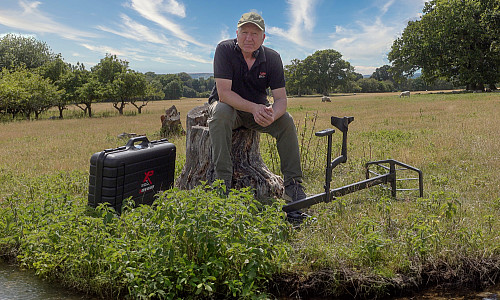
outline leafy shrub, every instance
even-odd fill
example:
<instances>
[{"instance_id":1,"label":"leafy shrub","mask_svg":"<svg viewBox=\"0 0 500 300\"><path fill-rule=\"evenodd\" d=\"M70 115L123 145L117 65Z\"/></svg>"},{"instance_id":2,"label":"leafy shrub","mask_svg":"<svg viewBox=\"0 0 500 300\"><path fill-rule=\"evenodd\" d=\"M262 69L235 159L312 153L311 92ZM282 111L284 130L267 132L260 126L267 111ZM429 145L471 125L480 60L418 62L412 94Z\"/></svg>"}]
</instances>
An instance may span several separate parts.
<instances>
[{"instance_id":1,"label":"leafy shrub","mask_svg":"<svg viewBox=\"0 0 500 300\"><path fill-rule=\"evenodd\" d=\"M51 188L65 182L68 186L68 178L49 178L31 183L33 194L41 194L26 202L26 195L17 194L9 198L0 208L0 248L4 251L15 249L20 263L26 267L35 269L38 275L51 279L57 279L68 285L90 293L96 293L104 297L122 297L126 294L135 299L159 298L164 299L195 297L249 298L260 294L264 283L281 268L287 257L290 249L286 241L291 227L284 221L280 203L268 206L255 201L250 190L233 191L226 197L220 185L198 187L190 191L170 190L160 195L153 206L142 206L134 209L133 201L126 201L120 217L104 203L95 209L87 208L85 199L72 197L62 189L59 193Z\"/></svg>"},{"instance_id":2,"label":"leafy shrub","mask_svg":"<svg viewBox=\"0 0 500 300\"><path fill-rule=\"evenodd\" d=\"M253 195L249 191L233 192L227 197L218 195L221 186L207 190L202 186L189 191L172 190L161 195L152 209L147 207L137 210L126 210L122 216L124 224L127 228L120 231L131 236L147 236L136 249L139 257L134 259L135 264L127 267L127 276L130 295L136 297L175 295L221 295L237 297L249 297L259 290L259 285L276 272L287 257L288 247L283 243L289 232L289 227L283 220L280 205L264 206L253 199ZM136 223L141 226L129 226ZM147 281L149 285L140 284Z\"/></svg>"}]
</instances>

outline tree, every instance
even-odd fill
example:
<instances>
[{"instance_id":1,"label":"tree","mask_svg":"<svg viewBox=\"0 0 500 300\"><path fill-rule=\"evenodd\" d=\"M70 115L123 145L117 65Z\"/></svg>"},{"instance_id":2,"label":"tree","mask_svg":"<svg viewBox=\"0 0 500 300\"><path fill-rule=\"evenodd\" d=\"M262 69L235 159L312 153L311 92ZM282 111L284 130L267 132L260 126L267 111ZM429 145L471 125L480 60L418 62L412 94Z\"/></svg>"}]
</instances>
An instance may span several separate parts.
<instances>
[{"instance_id":1,"label":"tree","mask_svg":"<svg viewBox=\"0 0 500 300\"><path fill-rule=\"evenodd\" d=\"M163 74L157 76L157 80L160 82L163 87L163 91L165 96L165 99L179 99L182 95L183 89L183 85L181 80L177 74Z\"/></svg>"},{"instance_id":2,"label":"tree","mask_svg":"<svg viewBox=\"0 0 500 300\"><path fill-rule=\"evenodd\" d=\"M385 65L381 67L376 69L375 72L369 77L379 81L387 81L385 80L393 81L392 75L390 72L390 67L389 65Z\"/></svg>"},{"instance_id":3,"label":"tree","mask_svg":"<svg viewBox=\"0 0 500 300\"><path fill-rule=\"evenodd\" d=\"M393 65L393 72L397 80L413 75L417 70L421 69L423 79L430 82L443 78L461 85L466 85L468 89L482 89L485 83L492 86L500 80L500 52L499 45L500 37L498 28L500 24L500 2L496 0L433 0L426 3L423 11L424 15L418 20L409 22L401 37L395 40L388 56Z\"/></svg>"},{"instance_id":4,"label":"tree","mask_svg":"<svg viewBox=\"0 0 500 300\"><path fill-rule=\"evenodd\" d=\"M373 78L364 78L357 81L355 82L357 83L359 87L361 92L366 93L370 93L389 92L394 90L394 85L390 80L380 81Z\"/></svg>"},{"instance_id":5,"label":"tree","mask_svg":"<svg viewBox=\"0 0 500 300\"><path fill-rule=\"evenodd\" d=\"M357 74L355 77L354 75L352 80L347 80L345 84L341 86L338 90L339 91L343 93L355 93L362 92L362 90L359 84L360 80L364 79L363 78L359 79L356 78L358 78Z\"/></svg>"},{"instance_id":6,"label":"tree","mask_svg":"<svg viewBox=\"0 0 500 300\"><path fill-rule=\"evenodd\" d=\"M106 54L106 56L96 65L91 69L92 73L99 85L99 94L103 97L100 99L111 101L114 103L114 107L118 110L120 114L123 114L123 109L126 103L122 102L123 98L120 97L119 90L119 82L121 74L127 72L128 66L128 61L118 59L116 55ZM123 103L121 105L115 104L119 102Z\"/></svg>"},{"instance_id":7,"label":"tree","mask_svg":"<svg viewBox=\"0 0 500 300\"><path fill-rule=\"evenodd\" d=\"M364 78L364 77L361 73L353 72L353 76L352 76L354 81L357 81Z\"/></svg>"},{"instance_id":8,"label":"tree","mask_svg":"<svg viewBox=\"0 0 500 300\"><path fill-rule=\"evenodd\" d=\"M211 76L205 80L205 90L203 91L206 91L211 92L213 89L215 85L215 80L213 76Z\"/></svg>"},{"instance_id":9,"label":"tree","mask_svg":"<svg viewBox=\"0 0 500 300\"><path fill-rule=\"evenodd\" d=\"M145 73L144 72L147 82L150 82L157 79L156 78L158 75L155 73L150 71Z\"/></svg>"},{"instance_id":10,"label":"tree","mask_svg":"<svg viewBox=\"0 0 500 300\"><path fill-rule=\"evenodd\" d=\"M145 99L146 91L147 84L146 79L144 74L130 70L126 70L125 72L121 73L117 80L117 91L119 100L113 102L113 106L118 110L120 114L123 114L123 109L126 102L131 102L138 110L139 115L143 107L147 105L148 101L143 101L142 105L139 105L135 102L140 99Z\"/></svg>"},{"instance_id":11,"label":"tree","mask_svg":"<svg viewBox=\"0 0 500 300\"><path fill-rule=\"evenodd\" d=\"M286 81L286 88L288 93L298 95L298 97L301 97L303 93L307 90L306 81L306 75L304 66L302 61L298 59L293 59L290 65L285 65L284 69Z\"/></svg>"},{"instance_id":12,"label":"tree","mask_svg":"<svg viewBox=\"0 0 500 300\"><path fill-rule=\"evenodd\" d=\"M78 84L75 90L75 98L78 99L76 106L83 110L84 113L88 113L88 117L92 117L92 104L102 99L101 89L101 85L98 81L96 76L87 70L85 70L84 66L81 64L79 69L73 71L74 79ZM80 104L84 104L83 108Z\"/></svg>"},{"instance_id":13,"label":"tree","mask_svg":"<svg viewBox=\"0 0 500 300\"><path fill-rule=\"evenodd\" d=\"M55 104L58 108L59 112L59 118L63 119L63 111L66 109L70 99L66 97L66 93L65 88L70 88L64 80L67 73L70 72L71 66L63 61L60 55L57 55L55 59L46 63L37 69L39 74L48 79L57 87L61 94L61 97L59 97Z\"/></svg>"},{"instance_id":14,"label":"tree","mask_svg":"<svg viewBox=\"0 0 500 300\"><path fill-rule=\"evenodd\" d=\"M192 82L193 80L191 76L185 72L182 72L177 74L178 78L179 77L185 87L186 86L192 88Z\"/></svg>"},{"instance_id":15,"label":"tree","mask_svg":"<svg viewBox=\"0 0 500 300\"><path fill-rule=\"evenodd\" d=\"M3 69L0 74L0 112L12 114L13 119L21 110L19 104L20 103L29 97L29 92L23 84L26 79L26 74L25 73L9 71L8 69Z\"/></svg>"},{"instance_id":16,"label":"tree","mask_svg":"<svg viewBox=\"0 0 500 300\"><path fill-rule=\"evenodd\" d=\"M320 50L305 58L303 62L307 84L318 92L324 95L328 95L329 92L346 84L350 77L349 75L354 72L354 69L349 62L345 61L341 58L342 56L338 51L331 49L324 50Z\"/></svg>"},{"instance_id":17,"label":"tree","mask_svg":"<svg viewBox=\"0 0 500 300\"><path fill-rule=\"evenodd\" d=\"M18 114L24 115L26 119L30 119L33 113L38 120L39 114L53 106L55 101L57 101L61 94L49 79L43 78L42 76L23 67L19 67L11 71L4 69L1 74L0 85L0 106L7 112L13 114L13 117Z\"/></svg>"},{"instance_id":18,"label":"tree","mask_svg":"<svg viewBox=\"0 0 500 300\"><path fill-rule=\"evenodd\" d=\"M166 85L164 89L165 97L167 99L180 99L181 95L182 97L183 87L181 81L173 80Z\"/></svg>"},{"instance_id":19,"label":"tree","mask_svg":"<svg viewBox=\"0 0 500 300\"><path fill-rule=\"evenodd\" d=\"M161 84L158 81L154 80L155 81L148 82L146 88L146 92L145 99L149 101L160 100L164 98L165 94L163 93Z\"/></svg>"},{"instance_id":20,"label":"tree","mask_svg":"<svg viewBox=\"0 0 500 300\"><path fill-rule=\"evenodd\" d=\"M182 96L188 98L194 98L198 95L195 89L188 87L190 86L183 86L183 89Z\"/></svg>"},{"instance_id":21,"label":"tree","mask_svg":"<svg viewBox=\"0 0 500 300\"><path fill-rule=\"evenodd\" d=\"M60 118L63 117L62 113L66 106L70 104L74 104L78 106L79 102L79 95L76 91L85 83L86 77L83 72L89 73L85 68L83 64L78 63L75 65L67 64L67 71L62 74L61 75L58 81L58 85L60 89L64 90L64 92L61 96L61 99L57 105L60 113Z\"/></svg>"},{"instance_id":22,"label":"tree","mask_svg":"<svg viewBox=\"0 0 500 300\"><path fill-rule=\"evenodd\" d=\"M24 65L28 69L35 69L54 59L54 55L45 42L39 41L32 37L27 37L9 34L0 39L0 70L6 68L11 70Z\"/></svg>"},{"instance_id":23,"label":"tree","mask_svg":"<svg viewBox=\"0 0 500 300\"><path fill-rule=\"evenodd\" d=\"M136 97L144 96L146 93L146 79L143 74L128 69L118 75L115 79L112 84L115 90L114 93L114 98L112 98L113 103L113 107L117 109L119 114L123 116L123 111L126 103L132 100Z\"/></svg>"}]
</instances>

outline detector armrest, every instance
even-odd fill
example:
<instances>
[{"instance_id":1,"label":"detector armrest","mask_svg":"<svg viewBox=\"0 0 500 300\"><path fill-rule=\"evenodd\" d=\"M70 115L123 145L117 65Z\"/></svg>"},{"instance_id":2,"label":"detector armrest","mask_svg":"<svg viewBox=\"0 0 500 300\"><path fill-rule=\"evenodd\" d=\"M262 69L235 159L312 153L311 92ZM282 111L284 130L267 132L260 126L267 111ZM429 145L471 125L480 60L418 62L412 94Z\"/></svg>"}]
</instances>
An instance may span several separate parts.
<instances>
[{"instance_id":1,"label":"detector armrest","mask_svg":"<svg viewBox=\"0 0 500 300\"><path fill-rule=\"evenodd\" d=\"M335 131L335 129L325 129L320 131L319 131L314 134L318 137L320 137L332 135Z\"/></svg>"},{"instance_id":2,"label":"detector armrest","mask_svg":"<svg viewBox=\"0 0 500 300\"><path fill-rule=\"evenodd\" d=\"M342 132L347 132L348 130L348 126L354 119L354 117L342 117L344 118L334 117L332 115L331 120L331 124L341 131Z\"/></svg>"}]
</instances>

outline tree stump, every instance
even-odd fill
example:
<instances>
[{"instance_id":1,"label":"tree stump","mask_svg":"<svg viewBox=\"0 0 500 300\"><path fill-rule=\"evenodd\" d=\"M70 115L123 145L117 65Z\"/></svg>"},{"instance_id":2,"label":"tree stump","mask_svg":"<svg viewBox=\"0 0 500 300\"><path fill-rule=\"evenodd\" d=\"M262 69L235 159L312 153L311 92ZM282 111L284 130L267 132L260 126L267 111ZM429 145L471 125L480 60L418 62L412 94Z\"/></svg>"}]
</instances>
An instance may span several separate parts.
<instances>
[{"instance_id":1,"label":"tree stump","mask_svg":"<svg viewBox=\"0 0 500 300\"><path fill-rule=\"evenodd\" d=\"M251 187L254 191L256 199L278 198L282 196L283 190L283 181L281 177L271 172L264 163L260 154L259 143L260 145L260 134L256 131L244 128L240 128L233 131L231 156L233 163L233 172L232 187L236 189L240 189L244 187ZM206 105L193 108L187 115L186 130L187 130L186 141L186 162L181 174L176 181L176 186L182 189L190 189L204 181L211 183L215 180L215 175L214 166L212 162L212 154L211 143L207 121L208 119L208 104L204 104Z\"/></svg>"},{"instance_id":2,"label":"tree stump","mask_svg":"<svg viewBox=\"0 0 500 300\"><path fill-rule=\"evenodd\" d=\"M162 126L160 130L160 136L165 138L166 137L174 136L179 135L184 135L185 133L180 120L180 114L177 109L174 105L166 110L164 115L161 116Z\"/></svg>"}]
</instances>

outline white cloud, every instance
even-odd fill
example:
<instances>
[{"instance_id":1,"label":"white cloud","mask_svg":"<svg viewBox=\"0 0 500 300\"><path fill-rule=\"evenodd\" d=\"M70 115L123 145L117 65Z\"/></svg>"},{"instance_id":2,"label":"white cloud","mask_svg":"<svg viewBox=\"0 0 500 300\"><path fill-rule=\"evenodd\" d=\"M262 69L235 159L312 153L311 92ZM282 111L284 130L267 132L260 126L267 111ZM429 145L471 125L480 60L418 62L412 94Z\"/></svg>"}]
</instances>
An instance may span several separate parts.
<instances>
[{"instance_id":1,"label":"white cloud","mask_svg":"<svg viewBox=\"0 0 500 300\"><path fill-rule=\"evenodd\" d=\"M99 53L103 55L107 54L111 54L119 56L123 56L127 54L125 52L114 48L109 46L100 46L92 45L85 43L80 44L80 45L91 51Z\"/></svg>"},{"instance_id":2,"label":"white cloud","mask_svg":"<svg viewBox=\"0 0 500 300\"><path fill-rule=\"evenodd\" d=\"M388 1L383 5L381 9L382 15L385 15L389 9L395 1L396 0L390 0Z\"/></svg>"},{"instance_id":3,"label":"white cloud","mask_svg":"<svg viewBox=\"0 0 500 300\"><path fill-rule=\"evenodd\" d=\"M348 30L342 31L331 36L335 38L332 42L333 48L345 55L347 59L366 59L374 57L385 57L390 48L399 29L399 28L388 26L383 23L380 18L376 18L375 22L371 24L367 24L360 21L357 22L358 26L358 30Z\"/></svg>"},{"instance_id":4,"label":"white cloud","mask_svg":"<svg viewBox=\"0 0 500 300\"><path fill-rule=\"evenodd\" d=\"M160 63L173 63L185 60L208 64L213 63L199 54L195 54L188 50L190 44L201 46L206 49L211 48L196 41L188 35L183 32L180 26L168 20L162 13L166 13L182 17L186 17L184 5L174 0L154 0L150 1L142 0L132 0L129 4L130 7L141 14L141 16L156 23L162 27L168 29L174 35L168 37L161 33L156 32L153 28L144 25L124 14L121 15L121 23L117 25L117 29L110 28L106 26L97 26L98 29L132 40L140 42L135 44L132 48L119 50L113 49L115 52L110 53L120 52L125 56L139 61L143 61L148 59ZM88 44L83 46L94 51L109 53L108 47L102 46L95 46L91 48ZM149 43L147 46L142 44L144 42ZM140 55L138 52L145 53Z\"/></svg>"},{"instance_id":5,"label":"white cloud","mask_svg":"<svg viewBox=\"0 0 500 300\"><path fill-rule=\"evenodd\" d=\"M102 57L107 54L110 54L118 56L122 59L129 61L146 61L150 59L151 54L144 51L135 47L126 48L120 49L116 49L116 48L104 45L94 45L83 43L80 45L91 51L97 53Z\"/></svg>"},{"instance_id":6,"label":"white cloud","mask_svg":"<svg viewBox=\"0 0 500 300\"><path fill-rule=\"evenodd\" d=\"M155 23L168 30L176 37L187 42L203 47L207 47L208 46L198 41L186 33L184 31L181 26L167 18L163 13L168 13L180 17L185 17L185 9L183 5L174 0L131 0L130 7L139 13L142 17Z\"/></svg>"},{"instance_id":7,"label":"white cloud","mask_svg":"<svg viewBox=\"0 0 500 300\"><path fill-rule=\"evenodd\" d=\"M299 32L301 27L305 27L306 31L312 31L315 25L314 11L313 12L316 1L314 0L288 0L290 7L292 20L291 32Z\"/></svg>"},{"instance_id":8,"label":"white cloud","mask_svg":"<svg viewBox=\"0 0 500 300\"><path fill-rule=\"evenodd\" d=\"M272 34L282 37L300 46L308 46L306 39L306 35L312 32L315 26L315 20L314 9L317 2L316 0L288 0L287 2L289 6L289 29L287 30L280 28L270 26L267 31Z\"/></svg>"},{"instance_id":9,"label":"white cloud","mask_svg":"<svg viewBox=\"0 0 500 300\"><path fill-rule=\"evenodd\" d=\"M206 64L212 64L212 60L208 60L204 58L204 56L197 55L187 51L176 51L172 53L172 54L179 58L181 58L187 60L201 63Z\"/></svg>"},{"instance_id":10,"label":"white cloud","mask_svg":"<svg viewBox=\"0 0 500 300\"><path fill-rule=\"evenodd\" d=\"M185 8L183 4L178 2L175 0L168 0L166 4L165 2L165 8L168 13L179 16L183 18L186 17Z\"/></svg>"},{"instance_id":11,"label":"white cloud","mask_svg":"<svg viewBox=\"0 0 500 300\"><path fill-rule=\"evenodd\" d=\"M387 55L391 48L393 42L403 30L410 19L414 19L422 8L424 2L412 0L397 1L393 0L379 0L371 7L363 9L358 12L359 18L353 20L351 24L337 25L332 33L328 37L327 42L323 41L316 41L312 43L318 49L332 48L338 51L343 55L343 59L347 60L355 66L357 72L364 74L372 74L376 68L389 63L387 60Z\"/></svg>"},{"instance_id":12,"label":"white cloud","mask_svg":"<svg viewBox=\"0 0 500 300\"><path fill-rule=\"evenodd\" d=\"M178 62L181 60L185 60L207 64L211 64L212 61L206 59L202 56L185 50L181 47L175 45L165 46L167 45L149 46L147 48L134 46L126 48L118 49L104 45L91 45L87 43L83 43L80 45L89 50L97 53L103 56L106 54L113 54L121 57L121 59L139 61L144 61L151 60L158 62Z\"/></svg>"},{"instance_id":13,"label":"white cloud","mask_svg":"<svg viewBox=\"0 0 500 300\"><path fill-rule=\"evenodd\" d=\"M374 73L376 69L380 67L366 66L354 66L355 70L355 72L365 75L370 75Z\"/></svg>"},{"instance_id":14,"label":"white cloud","mask_svg":"<svg viewBox=\"0 0 500 300\"><path fill-rule=\"evenodd\" d=\"M168 45L170 43L168 39L163 35L157 34L153 32L147 27L133 20L126 15L122 14L121 16L122 22L119 26L121 30L120 31L114 30L104 26L97 26L98 29L118 35L126 38L131 39L138 41L145 42L156 43Z\"/></svg>"},{"instance_id":15,"label":"white cloud","mask_svg":"<svg viewBox=\"0 0 500 300\"><path fill-rule=\"evenodd\" d=\"M227 26L223 26L225 27L221 30L220 37L220 41L226 40L230 38L229 29Z\"/></svg>"},{"instance_id":16,"label":"white cloud","mask_svg":"<svg viewBox=\"0 0 500 300\"><path fill-rule=\"evenodd\" d=\"M81 41L85 38L96 37L94 34L72 28L57 22L38 8L42 3L38 1L31 1L20 0L18 3L21 9L22 10L0 10L0 24L4 25L11 28L38 33L47 33L56 34L66 39Z\"/></svg>"},{"instance_id":17,"label":"white cloud","mask_svg":"<svg viewBox=\"0 0 500 300\"><path fill-rule=\"evenodd\" d=\"M160 63L165 64L172 63L172 61L161 57L153 57L152 60Z\"/></svg>"},{"instance_id":18,"label":"white cloud","mask_svg":"<svg viewBox=\"0 0 500 300\"><path fill-rule=\"evenodd\" d=\"M339 33L339 34L345 31L345 28L341 27L343 26L336 25L335 29L335 33Z\"/></svg>"}]
</instances>

